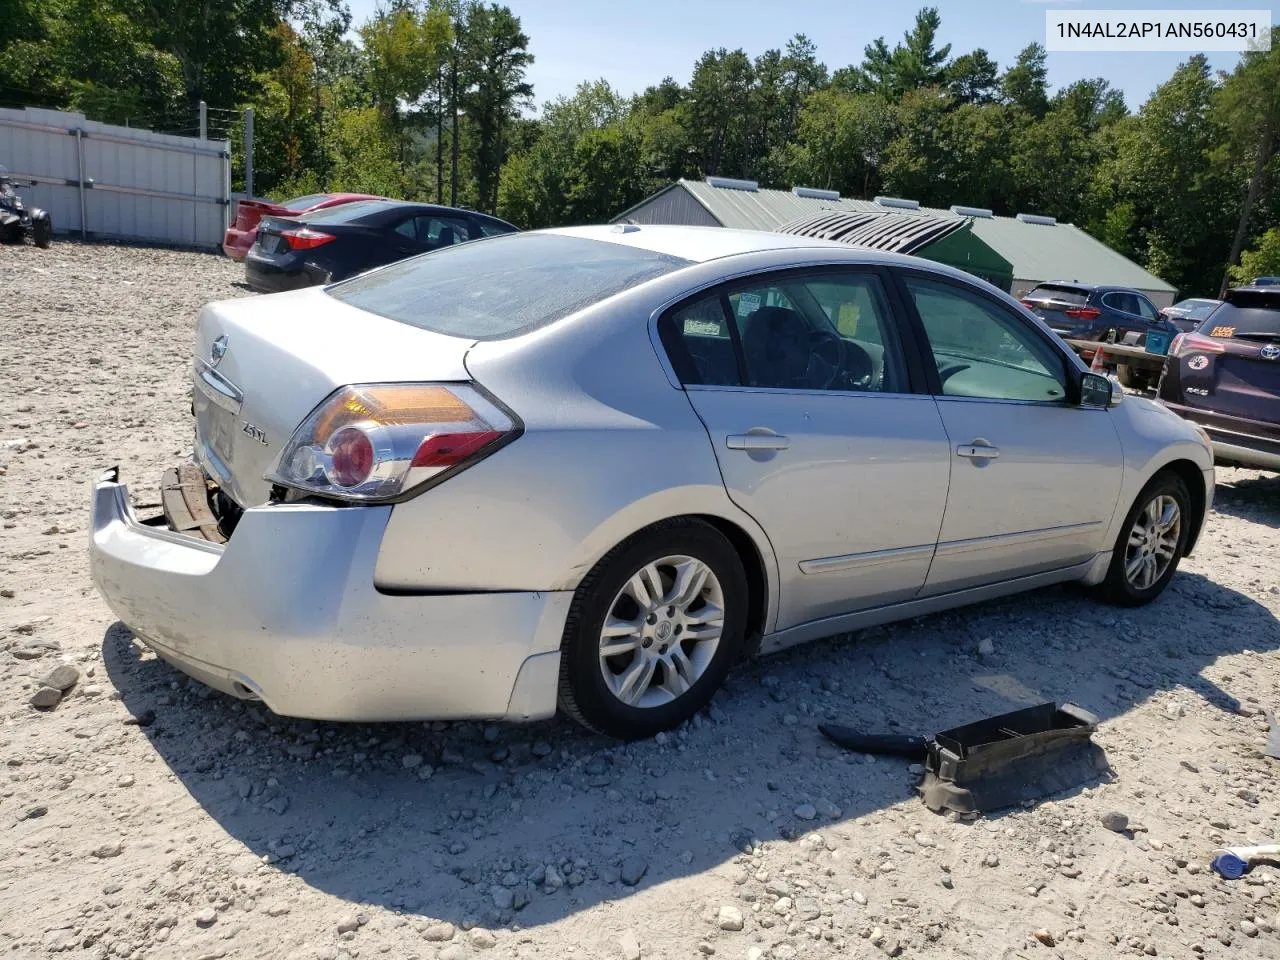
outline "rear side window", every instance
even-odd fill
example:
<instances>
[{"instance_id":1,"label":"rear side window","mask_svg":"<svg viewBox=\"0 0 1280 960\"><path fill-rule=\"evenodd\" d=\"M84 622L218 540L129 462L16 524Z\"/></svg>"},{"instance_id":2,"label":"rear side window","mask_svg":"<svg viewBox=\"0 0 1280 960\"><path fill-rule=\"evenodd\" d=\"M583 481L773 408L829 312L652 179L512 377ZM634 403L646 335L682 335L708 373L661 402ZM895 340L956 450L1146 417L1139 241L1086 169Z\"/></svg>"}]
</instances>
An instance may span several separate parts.
<instances>
[{"instance_id":1,"label":"rear side window","mask_svg":"<svg viewBox=\"0 0 1280 960\"><path fill-rule=\"evenodd\" d=\"M505 222L493 219L478 219L477 222L482 236L488 237L516 232L517 228L512 225Z\"/></svg>"},{"instance_id":2,"label":"rear side window","mask_svg":"<svg viewBox=\"0 0 1280 960\"><path fill-rule=\"evenodd\" d=\"M452 245L425 255L414 257L325 289L331 297L369 312L433 332L474 339L498 339L530 332L640 284L691 264L687 260L639 248L579 237L516 233L481 243Z\"/></svg>"},{"instance_id":3,"label":"rear side window","mask_svg":"<svg viewBox=\"0 0 1280 960\"><path fill-rule=\"evenodd\" d=\"M1053 301L1081 305L1088 302L1089 292L1065 285L1041 284L1032 289L1024 298L1030 300Z\"/></svg>"},{"instance_id":4,"label":"rear side window","mask_svg":"<svg viewBox=\"0 0 1280 960\"><path fill-rule=\"evenodd\" d=\"M845 392L909 392L904 358L880 279L873 272L840 270L815 276L785 275L731 284L676 309L662 319L658 331L678 376L686 385L735 386L788 390L827 390Z\"/></svg>"}]
</instances>

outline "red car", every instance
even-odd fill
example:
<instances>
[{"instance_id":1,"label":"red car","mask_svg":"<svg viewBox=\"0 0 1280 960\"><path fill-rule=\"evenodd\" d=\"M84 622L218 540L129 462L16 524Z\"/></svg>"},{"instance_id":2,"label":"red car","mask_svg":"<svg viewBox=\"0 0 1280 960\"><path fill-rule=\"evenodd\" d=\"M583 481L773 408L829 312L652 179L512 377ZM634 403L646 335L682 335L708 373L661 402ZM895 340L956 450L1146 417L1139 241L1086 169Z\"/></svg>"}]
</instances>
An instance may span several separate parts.
<instances>
[{"instance_id":1,"label":"red car","mask_svg":"<svg viewBox=\"0 0 1280 960\"><path fill-rule=\"evenodd\" d=\"M256 239L260 219L265 216L291 217L317 210L356 201L387 199L371 195L352 193L330 193L301 196L278 204L263 200L241 200L237 203L235 221L225 232L223 247L225 254L236 261L243 261Z\"/></svg>"}]
</instances>

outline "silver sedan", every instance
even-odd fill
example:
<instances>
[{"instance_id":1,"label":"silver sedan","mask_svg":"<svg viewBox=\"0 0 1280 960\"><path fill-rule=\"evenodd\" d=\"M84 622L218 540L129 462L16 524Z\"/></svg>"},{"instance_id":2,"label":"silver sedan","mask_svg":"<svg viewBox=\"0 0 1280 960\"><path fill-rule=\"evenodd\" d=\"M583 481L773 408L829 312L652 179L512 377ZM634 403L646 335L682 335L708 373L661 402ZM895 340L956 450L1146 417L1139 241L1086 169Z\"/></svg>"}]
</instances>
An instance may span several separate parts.
<instances>
[{"instance_id":1,"label":"silver sedan","mask_svg":"<svg viewBox=\"0 0 1280 960\"><path fill-rule=\"evenodd\" d=\"M1159 596L1198 537L1214 488L1212 452L1198 429L1143 398L1122 397L1014 299L966 274L924 261L764 232L631 225L566 229L496 237L401 262L326 288L211 304L200 314L194 362L195 461L168 472L164 516L139 520L114 469L96 484L91 552L93 578L116 615L163 658L212 686L287 715L324 719L546 718L559 709L597 731L634 739L680 724L705 705L736 660L800 642L1065 581L1082 581L1110 602L1138 606Z\"/></svg>"}]
</instances>

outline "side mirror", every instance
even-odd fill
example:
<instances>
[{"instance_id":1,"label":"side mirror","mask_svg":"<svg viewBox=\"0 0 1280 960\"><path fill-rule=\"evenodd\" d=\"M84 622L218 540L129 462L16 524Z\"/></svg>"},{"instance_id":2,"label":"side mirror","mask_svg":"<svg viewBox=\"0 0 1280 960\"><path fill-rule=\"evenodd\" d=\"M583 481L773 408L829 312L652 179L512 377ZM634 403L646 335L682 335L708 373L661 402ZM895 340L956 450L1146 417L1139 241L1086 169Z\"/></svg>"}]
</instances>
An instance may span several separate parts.
<instances>
[{"instance_id":1,"label":"side mirror","mask_svg":"<svg viewBox=\"0 0 1280 960\"><path fill-rule=\"evenodd\" d=\"M1113 383L1109 378L1089 372L1083 372L1080 378L1080 405L1084 407L1099 407L1104 408L1111 405L1113 394Z\"/></svg>"}]
</instances>

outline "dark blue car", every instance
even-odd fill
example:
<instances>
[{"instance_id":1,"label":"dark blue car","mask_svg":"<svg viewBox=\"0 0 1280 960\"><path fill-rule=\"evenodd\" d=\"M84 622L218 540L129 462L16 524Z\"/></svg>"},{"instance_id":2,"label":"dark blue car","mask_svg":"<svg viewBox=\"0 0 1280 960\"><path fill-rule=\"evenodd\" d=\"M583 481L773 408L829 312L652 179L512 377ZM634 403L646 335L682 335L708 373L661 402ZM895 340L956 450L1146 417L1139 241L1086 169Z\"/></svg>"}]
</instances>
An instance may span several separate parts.
<instances>
[{"instance_id":1,"label":"dark blue car","mask_svg":"<svg viewBox=\"0 0 1280 960\"><path fill-rule=\"evenodd\" d=\"M1131 288L1107 285L1070 282L1041 283L1022 298L1022 302L1064 339L1125 342L1127 333L1138 333L1137 338L1130 337L1129 342L1145 343L1147 333L1158 331L1168 334L1170 339L1180 331L1174 324L1161 316L1157 308L1145 295Z\"/></svg>"}]
</instances>

